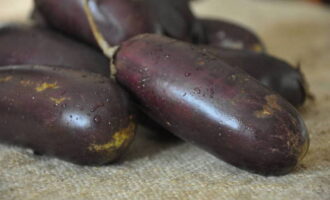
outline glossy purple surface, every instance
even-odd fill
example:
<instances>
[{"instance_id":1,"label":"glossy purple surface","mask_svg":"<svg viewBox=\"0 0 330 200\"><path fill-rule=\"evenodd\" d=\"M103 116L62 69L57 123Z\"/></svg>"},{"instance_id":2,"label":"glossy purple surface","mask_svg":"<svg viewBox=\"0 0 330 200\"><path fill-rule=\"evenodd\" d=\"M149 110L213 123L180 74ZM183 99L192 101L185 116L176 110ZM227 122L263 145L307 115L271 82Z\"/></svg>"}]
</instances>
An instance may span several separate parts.
<instances>
[{"instance_id":1,"label":"glossy purple surface","mask_svg":"<svg viewBox=\"0 0 330 200\"><path fill-rule=\"evenodd\" d=\"M54 156L75 163L85 165L98 165L112 162L120 157L127 149L134 136L134 124L127 97L123 91L109 79L100 75L88 72L51 67L32 66L9 66L0 68L0 113L1 117L0 124L0 142L32 148L36 153Z\"/></svg>"},{"instance_id":2,"label":"glossy purple surface","mask_svg":"<svg viewBox=\"0 0 330 200\"><path fill-rule=\"evenodd\" d=\"M43 28L16 24L13 24L0 28L0 66L13 65L27 64L48 65L89 71L101 74L105 76L109 76L109 63L108 59L95 49L86 45L70 39L62 35Z\"/></svg>"},{"instance_id":3,"label":"glossy purple surface","mask_svg":"<svg viewBox=\"0 0 330 200\"><path fill-rule=\"evenodd\" d=\"M126 40L136 35L143 33L154 32L154 28L152 20L149 17L147 7L144 1L128 0L100 0L96 1L91 1L89 5L92 11L97 24L108 43L112 45L117 45ZM96 45L96 42L89 26L83 7L83 0L35 0L36 9L50 25L64 32L88 42Z\"/></svg>"},{"instance_id":4,"label":"glossy purple surface","mask_svg":"<svg viewBox=\"0 0 330 200\"><path fill-rule=\"evenodd\" d=\"M227 65L207 50L190 45L186 43L155 35L145 34L131 39L122 45L115 58L115 64L118 71L117 80L133 94L136 100L147 114L168 130L185 140L199 146L223 160L235 166L255 172L268 175L275 175L288 173L294 168L307 152L309 141L307 130L303 121L298 112L284 99L264 86L241 70Z\"/></svg>"},{"instance_id":5,"label":"glossy purple surface","mask_svg":"<svg viewBox=\"0 0 330 200\"><path fill-rule=\"evenodd\" d=\"M219 48L211 48L205 47L212 51L219 58L226 63L233 67L237 67L242 69L250 75L258 80L264 85L274 90L283 97L296 107L302 106L306 99L307 92L305 87L306 83L303 75L299 68L295 68L288 63L275 57L265 54L261 53L257 53L250 51L238 50L234 50Z\"/></svg>"},{"instance_id":6,"label":"glossy purple surface","mask_svg":"<svg viewBox=\"0 0 330 200\"><path fill-rule=\"evenodd\" d=\"M199 42L204 39L205 35L201 22L197 20L192 11L190 7L190 1L186 0L144 0L147 2L151 15L151 17L154 21L156 28L156 32L169 37L174 38L181 40L193 42Z\"/></svg>"},{"instance_id":7,"label":"glossy purple surface","mask_svg":"<svg viewBox=\"0 0 330 200\"><path fill-rule=\"evenodd\" d=\"M240 50L250 50L258 52L265 52L265 47L263 43L257 35L247 28L241 25L226 21L222 20L210 19L200 19L200 22L203 26L205 30L206 36L206 44L215 47L226 48Z\"/></svg>"}]
</instances>

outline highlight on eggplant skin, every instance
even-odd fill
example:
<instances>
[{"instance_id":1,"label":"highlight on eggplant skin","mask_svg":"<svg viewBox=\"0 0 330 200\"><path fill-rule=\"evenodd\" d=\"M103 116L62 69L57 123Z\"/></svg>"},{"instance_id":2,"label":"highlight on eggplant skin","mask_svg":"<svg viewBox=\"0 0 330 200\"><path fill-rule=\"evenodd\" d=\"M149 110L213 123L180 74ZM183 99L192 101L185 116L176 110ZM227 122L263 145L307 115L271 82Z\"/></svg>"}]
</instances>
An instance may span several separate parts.
<instances>
[{"instance_id":1,"label":"highlight on eggplant skin","mask_svg":"<svg viewBox=\"0 0 330 200\"><path fill-rule=\"evenodd\" d=\"M43 66L27 65L0 67L0 113L2 118L0 122L0 142L31 148L36 152L45 155L53 156L74 163L84 165L100 165L115 161L125 153L135 134L135 124L126 94L113 82L106 77L90 72Z\"/></svg>"},{"instance_id":2,"label":"highlight on eggplant skin","mask_svg":"<svg viewBox=\"0 0 330 200\"><path fill-rule=\"evenodd\" d=\"M108 77L110 73L109 66L109 60L103 55L95 49L59 34L42 27L36 27L31 25L13 24L8 24L5 26L0 28L0 66L28 64L47 65L83 70L85 70L101 74Z\"/></svg>"},{"instance_id":3,"label":"highlight on eggplant skin","mask_svg":"<svg viewBox=\"0 0 330 200\"><path fill-rule=\"evenodd\" d=\"M219 48L212 48L204 47L208 50L204 50L212 52L220 59L226 63L233 67L237 67L243 70L253 77L260 81L264 85L274 90L283 97L296 107L302 106L306 100L307 96L307 91L305 79L302 73L299 68L295 68L288 63L282 60L267 54L259 53L243 50L235 50Z\"/></svg>"},{"instance_id":4,"label":"highlight on eggplant skin","mask_svg":"<svg viewBox=\"0 0 330 200\"><path fill-rule=\"evenodd\" d=\"M143 33L149 33L154 32L154 26L152 21L149 17L147 7L145 1L127 0L103 0L101 1L91 1L90 4L93 14L100 29L109 44L113 45L117 45L126 40L136 35ZM45 21L50 25L55 28L91 44L97 45L90 28L83 8L83 0L63 0L60 2L57 0L34 0L36 12L40 14Z\"/></svg>"},{"instance_id":5,"label":"highlight on eggplant skin","mask_svg":"<svg viewBox=\"0 0 330 200\"><path fill-rule=\"evenodd\" d=\"M201 23L205 30L206 38L206 43L201 43L203 44L215 47L232 49L241 50L248 50L258 52L265 52L266 50L265 46L261 40L257 35L247 28L243 26L230 22L222 20L216 19L210 19L204 18L206 19L200 19L200 23Z\"/></svg>"},{"instance_id":6,"label":"highlight on eggplant skin","mask_svg":"<svg viewBox=\"0 0 330 200\"><path fill-rule=\"evenodd\" d=\"M133 38L123 43L115 56L115 63L117 71L117 81L123 86L128 89L146 113L165 128L177 136L202 148L213 154L217 157L237 167L265 175L279 175L288 173L294 169L307 152L309 144L309 136L303 120L299 114L292 105L271 90L263 86L256 80L241 70L227 65L212 53L205 52L205 50L186 43L151 34L145 34Z\"/></svg>"}]
</instances>

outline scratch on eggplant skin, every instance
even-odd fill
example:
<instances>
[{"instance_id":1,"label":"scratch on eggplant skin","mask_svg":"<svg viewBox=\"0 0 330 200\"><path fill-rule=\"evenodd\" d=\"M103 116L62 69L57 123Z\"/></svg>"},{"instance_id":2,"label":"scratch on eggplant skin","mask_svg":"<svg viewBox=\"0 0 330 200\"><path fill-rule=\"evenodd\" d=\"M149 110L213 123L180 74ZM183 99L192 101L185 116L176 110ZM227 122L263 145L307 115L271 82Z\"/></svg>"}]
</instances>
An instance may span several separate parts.
<instances>
[{"instance_id":1,"label":"scratch on eggplant skin","mask_svg":"<svg viewBox=\"0 0 330 200\"><path fill-rule=\"evenodd\" d=\"M59 98L49 97L51 98L49 99L57 105L62 103L63 101L68 100L71 98L63 97Z\"/></svg>"},{"instance_id":2,"label":"scratch on eggplant skin","mask_svg":"<svg viewBox=\"0 0 330 200\"><path fill-rule=\"evenodd\" d=\"M259 111L257 111L255 112L255 116L258 118L264 118L268 116L271 116L273 113L271 109L270 111L268 107L264 107L263 110Z\"/></svg>"},{"instance_id":3,"label":"scratch on eggplant skin","mask_svg":"<svg viewBox=\"0 0 330 200\"><path fill-rule=\"evenodd\" d=\"M281 110L281 106L277 103L277 99L276 95L269 95L265 97L266 100L266 104L264 105L262 110L256 111L255 110L254 115L258 118L265 118L271 116L276 110L280 111Z\"/></svg>"},{"instance_id":4,"label":"scratch on eggplant skin","mask_svg":"<svg viewBox=\"0 0 330 200\"><path fill-rule=\"evenodd\" d=\"M41 84L36 87L35 89L37 92L41 92L47 89L58 89L59 87L57 84L57 82L51 83L49 83L45 82Z\"/></svg>"},{"instance_id":5,"label":"scratch on eggplant skin","mask_svg":"<svg viewBox=\"0 0 330 200\"><path fill-rule=\"evenodd\" d=\"M26 87L30 86L34 84L33 81L27 80L21 80L20 83L22 86Z\"/></svg>"},{"instance_id":6,"label":"scratch on eggplant skin","mask_svg":"<svg viewBox=\"0 0 330 200\"><path fill-rule=\"evenodd\" d=\"M13 77L11 76L7 76L5 77L1 77L0 79L0 83L6 82L11 80Z\"/></svg>"},{"instance_id":7,"label":"scratch on eggplant skin","mask_svg":"<svg viewBox=\"0 0 330 200\"><path fill-rule=\"evenodd\" d=\"M125 128L119 131L114 134L111 141L107 143L103 144L93 144L88 147L88 148L90 151L99 152L105 151L106 152L111 153L116 150L121 148L128 144L132 139L133 138L136 126L137 125L133 122L129 122L131 123Z\"/></svg>"}]
</instances>

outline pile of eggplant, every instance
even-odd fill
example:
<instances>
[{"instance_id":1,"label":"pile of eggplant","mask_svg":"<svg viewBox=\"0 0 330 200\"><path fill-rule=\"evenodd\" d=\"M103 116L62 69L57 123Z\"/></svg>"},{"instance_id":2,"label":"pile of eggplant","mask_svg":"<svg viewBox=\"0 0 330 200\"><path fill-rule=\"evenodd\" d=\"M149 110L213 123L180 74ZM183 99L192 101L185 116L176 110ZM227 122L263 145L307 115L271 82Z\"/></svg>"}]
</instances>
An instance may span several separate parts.
<instances>
[{"instance_id":1,"label":"pile of eggplant","mask_svg":"<svg viewBox=\"0 0 330 200\"><path fill-rule=\"evenodd\" d=\"M38 154L53 156L81 165L102 165L116 161L125 153L133 140L138 122L155 127L159 126L182 139L200 147L226 162L243 169L265 175L281 175L291 172L303 158L308 150L309 138L307 129L302 118L296 109L304 104L308 93L303 75L299 68L295 67L284 61L267 54L263 43L255 34L246 28L230 22L212 19L200 19L195 17L187 0L67 0L60 3L56 0L35 0L35 6L32 17L34 23L24 24L8 24L0 28L0 111L2 118L0 122L0 142L32 148Z\"/></svg>"}]
</instances>

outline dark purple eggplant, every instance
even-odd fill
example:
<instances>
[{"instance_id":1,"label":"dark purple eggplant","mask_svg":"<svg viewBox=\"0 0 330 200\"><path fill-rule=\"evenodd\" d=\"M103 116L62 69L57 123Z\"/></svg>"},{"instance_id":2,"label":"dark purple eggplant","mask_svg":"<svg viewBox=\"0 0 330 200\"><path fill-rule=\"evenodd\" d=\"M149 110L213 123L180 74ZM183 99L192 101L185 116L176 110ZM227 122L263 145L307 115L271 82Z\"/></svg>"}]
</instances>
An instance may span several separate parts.
<instances>
[{"instance_id":1,"label":"dark purple eggplant","mask_svg":"<svg viewBox=\"0 0 330 200\"><path fill-rule=\"evenodd\" d=\"M95 49L65 37L60 34L55 33L43 28L30 26L16 25L9 25L4 27L0 28L0 66L9 65L32 64L58 66L82 70L85 70L101 74L105 76L109 76L109 60Z\"/></svg>"},{"instance_id":2,"label":"dark purple eggplant","mask_svg":"<svg viewBox=\"0 0 330 200\"><path fill-rule=\"evenodd\" d=\"M150 19L145 1L127 0L102 0L94 1L95 0L89 2L92 9L93 15L101 31L109 44L113 45L117 45L133 36L143 33L147 33L154 32L154 25L152 20ZM48 24L64 32L88 42L92 44L96 44L84 12L82 0L34 0L37 12L41 14Z\"/></svg>"},{"instance_id":3,"label":"dark purple eggplant","mask_svg":"<svg viewBox=\"0 0 330 200\"><path fill-rule=\"evenodd\" d=\"M35 25L35 26L42 27L48 27L47 23L43 16L39 11L38 9L34 8L33 9L31 12L29 17L31 20Z\"/></svg>"},{"instance_id":4,"label":"dark purple eggplant","mask_svg":"<svg viewBox=\"0 0 330 200\"><path fill-rule=\"evenodd\" d=\"M330 0L308 0L308 1L316 3L319 3L330 4Z\"/></svg>"},{"instance_id":5,"label":"dark purple eggplant","mask_svg":"<svg viewBox=\"0 0 330 200\"><path fill-rule=\"evenodd\" d=\"M302 106L307 97L306 84L304 77L299 68L294 68L288 63L284 61L269 55L254 52L250 51L239 50L235 50L216 48L207 48L209 49L204 51L211 51L218 57L223 61L231 66L241 68L250 75L260 81L264 85L272 89L277 92L283 97L296 107Z\"/></svg>"},{"instance_id":6,"label":"dark purple eggplant","mask_svg":"<svg viewBox=\"0 0 330 200\"><path fill-rule=\"evenodd\" d=\"M148 4L151 15L151 17L156 25L156 32L169 37L174 38L181 40L195 42L201 42L205 41L205 33L200 20L197 20L192 11L189 4L190 0L145 0Z\"/></svg>"},{"instance_id":7,"label":"dark purple eggplant","mask_svg":"<svg viewBox=\"0 0 330 200\"><path fill-rule=\"evenodd\" d=\"M38 153L57 157L77 164L88 165L99 165L115 161L126 151L135 134L135 125L126 94L115 84L109 79L103 76L89 72L52 67L40 66L20 66L0 67L0 111L1 115L0 128L0 142L31 148Z\"/></svg>"},{"instance_id":8,"label":"dark purple eggplant","mask_svg":"<svg viewBox=\"0 0 330 200\"><path fill-rule=\"evenodd\" d=\"M309 141L308 133L302 118L292 105L277 94L262 85L243 71L228 65L212 53L186 43L151 34L145 34L133 38L123 43L115 55L114 62L117 71L116 75L117 81L131 92L135 100L148 115L168 130L183 139L199 146L218 157L235 166L265 175L279 175L291 172L308 151Z\"/></svg>"},{"instance_id":9,"label":"dark purple eggplant","mask_svg":"<svg viewBox=\"0 0 330 200\"><path fill-rule=\"evenodd\" d=\"M235 50L219 48L213 48L205 47L207 51L211 51L223 61L231 66L241 68L251 76L257 79L264 85L274 90L296 107L302 106L306 99L307 92L305 86L306 85L304 77L299 68L294 68L286 62L271 56L250 51L239 50ZM139 112L138 119L139 123L157 133L162 139L175 138L172 134L166 131L151 119Z\"/></svg>"},{"instance_id":10,"label":"dark purple eggplant","mask_svg":"<svg viewBox=\"0 0 330 200\"><path fill-rule=\"evenodd\" d=\"M211 19L200 19L200 21L205 30L206 38L206 43L203 44L215 47L244 50L251 50L257 52L265 52L265 46L262 42L257 35L247 28L227 21Z\"/></svg>"}]
</instances>

